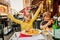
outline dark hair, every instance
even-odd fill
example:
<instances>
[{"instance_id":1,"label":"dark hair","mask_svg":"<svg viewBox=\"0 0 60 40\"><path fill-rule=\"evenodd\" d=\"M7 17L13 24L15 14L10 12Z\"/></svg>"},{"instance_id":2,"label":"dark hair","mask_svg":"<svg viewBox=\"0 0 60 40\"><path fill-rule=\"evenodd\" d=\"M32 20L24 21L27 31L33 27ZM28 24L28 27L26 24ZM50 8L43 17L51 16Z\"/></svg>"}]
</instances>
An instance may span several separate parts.
<instances>
[{"instance_id":1,"label":"dark hair","mask_svg":"<svg viewBox=\"0 0 60 40\"><path fill-rule=\"evenodd\" d=\"M3 5L7 7L9 6L5 4L0 2L0 5Z\"/></svg>"},{"instance_id":2,"label":"dark hair","mask_svg":"<svg viewBox=\"0 0 60 40\"><path fill-rule=\"evenodd\" d=\"M43 14L43 18L44 17L47 15L51 16L51 13L50 12L46 12Z\"/></svg>"}]
</instances>

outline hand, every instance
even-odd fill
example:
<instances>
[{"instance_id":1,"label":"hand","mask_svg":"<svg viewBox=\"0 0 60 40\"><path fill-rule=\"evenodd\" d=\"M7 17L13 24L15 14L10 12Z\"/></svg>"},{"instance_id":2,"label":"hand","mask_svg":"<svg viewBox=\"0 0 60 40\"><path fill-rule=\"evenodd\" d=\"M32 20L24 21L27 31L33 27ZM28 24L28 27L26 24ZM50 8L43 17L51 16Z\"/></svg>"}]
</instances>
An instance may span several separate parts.
<instances>
[{"instance_id":1,"label":"hand","mask_svg":"<svg viewBox=\"0 0 60 40\"><path fill-rule=\"evenodd\" d=\"M47 25L48 24L49 25L51 25L52 21L53 20L48 21Z\"/></svg>"},{"instance_id":2,"label":"hand","mask_svg":"<svg viewBox=\"0 0 60 40\"><path fill-rule=\"evenodd\" d=\"M51 23L54 23L54 20L51 20Z\"/></svg>"},{"instance_id":3,"label":"hand","mask_svg":"<svg viewBox=\"0 0 60 40\"><path fill-rule=\"evenodd\" d=\"M42 1L39 6L39 8L42 8L43 6L44 1Z\"/></svg>"}]
</instances>

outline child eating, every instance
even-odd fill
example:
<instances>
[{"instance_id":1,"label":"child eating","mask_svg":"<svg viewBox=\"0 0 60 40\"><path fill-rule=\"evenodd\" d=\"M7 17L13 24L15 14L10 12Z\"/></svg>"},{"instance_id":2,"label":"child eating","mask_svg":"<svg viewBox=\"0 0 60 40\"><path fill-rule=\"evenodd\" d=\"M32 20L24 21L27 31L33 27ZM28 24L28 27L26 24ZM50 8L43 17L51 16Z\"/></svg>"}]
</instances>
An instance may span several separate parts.
<instances>
[{"instance_id":1,"label":"child eating","mask_svg":"<svg viewBox=\"0 0 60 40\"><path fill-rule=\"evenodd\" d=\"M52 27L53 21L51 18L51 13L49 12L45 12L43 15L43 19L41 23L40 24L40 29L45 30L47 30L52 31Z\"/></svg>"}]
</instances>

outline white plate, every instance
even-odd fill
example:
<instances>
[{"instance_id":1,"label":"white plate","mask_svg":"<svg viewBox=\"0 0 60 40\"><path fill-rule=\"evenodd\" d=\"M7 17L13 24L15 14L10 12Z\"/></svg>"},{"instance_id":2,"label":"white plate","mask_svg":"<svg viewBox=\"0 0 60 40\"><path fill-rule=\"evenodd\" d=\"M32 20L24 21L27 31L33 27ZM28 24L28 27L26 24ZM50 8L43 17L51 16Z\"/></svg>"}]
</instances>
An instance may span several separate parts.
<instances>
[{"instance_id":1,"label":"white plate","mask_svg":"<svg viewBox=\"0 0 60 40\"><path fill-rule=\"evenodd\" d=\"M39 30L38 29L39 33L37 34L26 34L25 31L25 30L20 32L23 34L30 35L37 35L41 33L43 31Z\"/></svg>"}]
</instances>

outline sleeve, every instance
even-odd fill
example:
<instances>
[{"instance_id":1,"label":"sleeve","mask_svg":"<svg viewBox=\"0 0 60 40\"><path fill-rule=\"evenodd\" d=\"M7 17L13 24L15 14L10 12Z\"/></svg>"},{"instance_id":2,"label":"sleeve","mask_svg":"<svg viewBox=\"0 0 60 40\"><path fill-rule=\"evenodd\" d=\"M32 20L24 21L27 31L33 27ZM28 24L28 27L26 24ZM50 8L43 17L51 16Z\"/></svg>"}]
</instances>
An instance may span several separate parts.
<instances>
[{"instance_id":1,"label":"sleeve","mask_svg":"<svg viewBox=\"0 0 60 40\"><path fill-rule=\"evenodd\" d=\"M40 24L40 25L44 25L43 22L43 20Z\"/></svg>"},{"instance_id":2,"label":"sleeve","mask_svg":"<svg viewBox=\"0 0 60 40\"><path fill-rule=\"evenodd\" d=\"M41 6L43 5L40 5L40 6L35 13L35 14L31 20L30 23L33 23L36 19L38 17L40 10L41 12Z\"/></svg>"},{"instance_id":3,"label":"sleeve","mask_svg":"<svg viewBox=\"0 0 60 40\"><path fill-rule=\"evenodd\" d=\"M7 16L11 21L12 21L18 24L21 24L23 22L19 20L14 18L9 12Z\"/></svg>"},{"instance_id":4,"label":"sleeve","mask_svg":"<svg viewBox=\"0 0 60 40\"><path fill-rule=\"evenodd\" d=\"M47 21L43 21L39 24L42 25L48 24L47 23Z\"/></svg>"}]
</instances>

